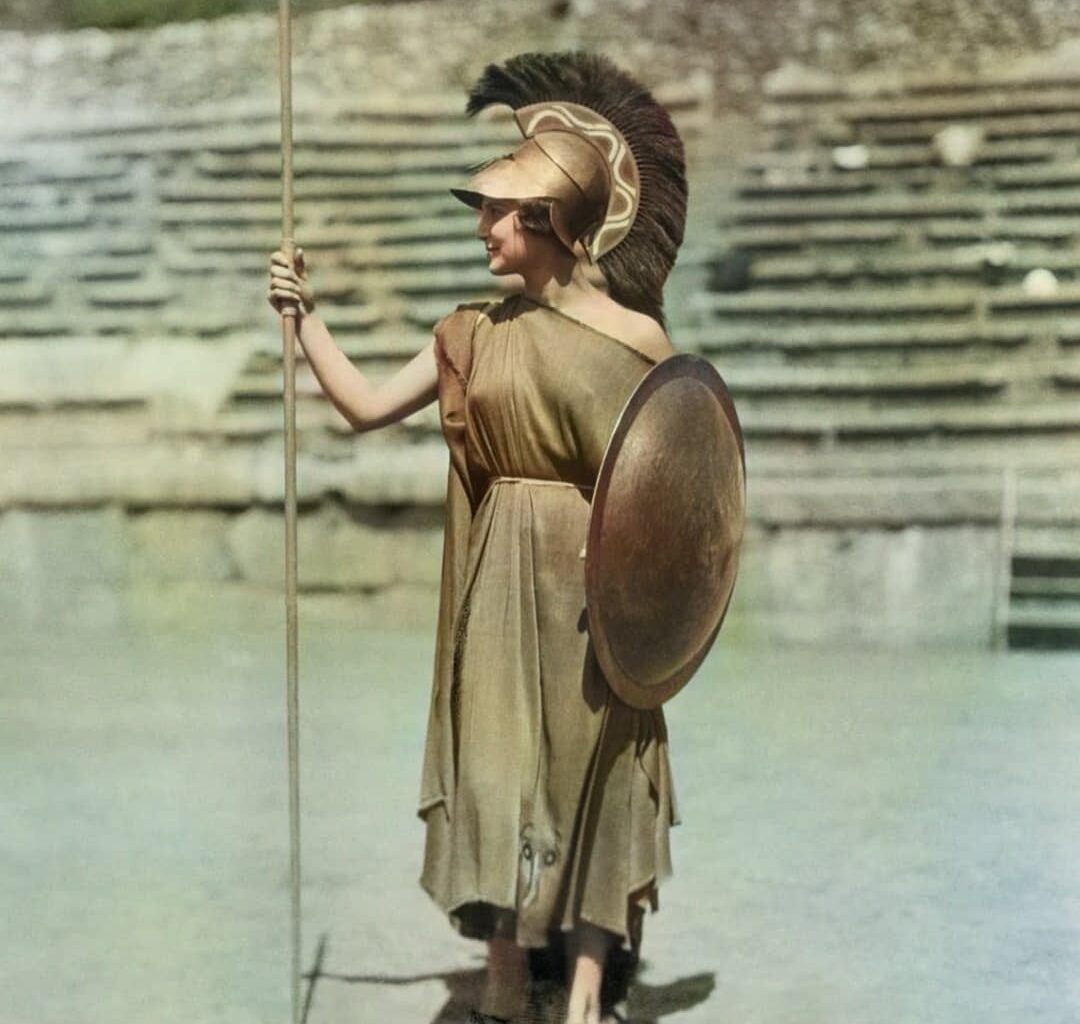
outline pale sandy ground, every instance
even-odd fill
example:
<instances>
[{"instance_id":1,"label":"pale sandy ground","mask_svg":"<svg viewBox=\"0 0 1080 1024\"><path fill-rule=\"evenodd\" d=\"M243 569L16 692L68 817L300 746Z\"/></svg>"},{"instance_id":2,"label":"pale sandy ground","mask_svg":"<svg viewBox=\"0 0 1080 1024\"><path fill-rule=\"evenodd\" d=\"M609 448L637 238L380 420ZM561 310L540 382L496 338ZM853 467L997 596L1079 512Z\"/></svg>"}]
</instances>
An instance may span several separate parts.
<instances>
[{"instance_id":1,"label":"pale sandy ground","mask_svg":"<svg viewBox=\"0 0 1080 1024\"><path fill-rule=\"evenodd\" d=\"M1080 1018L1080 657L739 649L719 648L694 684L668 707L674 764L684 824L673 835L676 872L646 928L646 965L630 1003L633 1020L696 1024L1063 1024ZM0 631L0 1024L265 1024L288 1021L287 829L282 647L276 603L192 612L185 627L146 617L140 626ZM416 885L423 832L414 814L432 651L427 632L362 630L345 614L307 608L302 645L305 965L325 948L307 1019L310 1024L451 1024L480 981L479 947L455 936Z\"/></svg>"}]
</instances>

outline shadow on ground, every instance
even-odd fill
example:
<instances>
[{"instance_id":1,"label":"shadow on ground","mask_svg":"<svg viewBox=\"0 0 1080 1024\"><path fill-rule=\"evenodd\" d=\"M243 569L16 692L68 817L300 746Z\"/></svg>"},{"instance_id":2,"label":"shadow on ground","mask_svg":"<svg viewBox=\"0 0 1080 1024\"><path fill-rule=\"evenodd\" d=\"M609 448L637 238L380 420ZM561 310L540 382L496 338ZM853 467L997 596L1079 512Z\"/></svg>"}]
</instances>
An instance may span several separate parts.
<instances>
[{"instance_id":1,"label":"shadow on ground","mask_svg":"<svg viewBox=\"0 0 1080 1024\"><path fill-rule=\"evenodd\" d=\"M301 1024L306 1024L319 982L334 982L355 985L404 986L442 980L447 990L447 1000L429 1024L462 1024L480 1000L485 973L483 968L399 976L371 974L350 974L324 971L322 967L328 946L328 938L325 934L320 938L313 968L304 975L307 987ZM631 986L624 1019L630 1024L656 1024L667 1016L687 1010L706 1001L715 989L715 973L702 972L662 985L650 985L636 980ZM548 984L534 992L522 1024L564 1024L565 991L559 986Z\"/></svg>"}]
</instances>

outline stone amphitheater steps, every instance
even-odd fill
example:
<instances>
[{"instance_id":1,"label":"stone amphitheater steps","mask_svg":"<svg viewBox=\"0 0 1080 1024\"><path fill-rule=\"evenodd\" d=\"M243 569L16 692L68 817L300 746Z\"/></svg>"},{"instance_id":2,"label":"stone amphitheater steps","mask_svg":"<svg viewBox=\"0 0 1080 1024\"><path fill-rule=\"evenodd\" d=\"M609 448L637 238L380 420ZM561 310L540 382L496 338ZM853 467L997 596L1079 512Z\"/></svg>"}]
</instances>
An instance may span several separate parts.
<instances>
[{"instance_id":1,"label":"stone amphitheater steps","mask_svg":"<svg viewBox=\"0 0 1080 1024\"><path fill-rule=\"evenodd\" d=\"M829 251L844 249L863 250L884 245L902 243L912 246L931 244L970 244L986 242L1030 242L1068 244L1080 238L1080 217L1065 215L1050 217L1009 215L987 219L975 217L964 219L937 218L924 220L915 227L898 220L862 220L857 219L815 222L811 213L797 222L749 225L738 223L725 227L720 236L723 246L755 251L776 250L796 250L803 247L825 247Z\"/></svg>"},{"instance_id":2,"label":"stone amphitheater steps","mask_svg":"<svg viewBox=\"0 0 1080 1024\"><path fill-rule=\"evenodd\" d=\"M900 449L888 439L815 449L810 459L804 451L758 439L746 449L748 476L755 482L760 476L790 481L810 477L826 481L851 477L878 480L896 477L919 479L934 483L942 492L950 489L956 480L973 475L988 481L987 488L1001 494L1007 469L1015 472L1027 523L1069 521L1080 509L1080 486L1062 487L1060 467L1064 464L1080 465L1080 438L1020 436L1003 445L998 437L988 436L903 445ZM1024 537L1024 550L1040 550L1046 544L1041 533Z\"/></svg>"},{"instance_id":3,"label":"stone amphitheater steps","mask_svg":"<svg viewBox=\"0 0 1080 1024\"><path fill-rule=\"evenodd\" d=\"M788 321L737 320L732 319L694 328L681 328L676 335L678 347L706 353L760 357L763 365L773 365L769 355L802 360L818 358L827 361L843 358L854 361L859 356L880 360L892 356L897 363L928 359L930 355L972 353L1005 355L1039 339L1054 339L1064 350L1076 345L1080 325L1071 321L1009 320L982 327L969 321L892 323L875 321L847 324Z\"/></svg>"},{"instance_id":4,"label":"stone amphitheater steps","mask_svg":"<svg viewBox=\"0 0 1080 1024\"><path fill-rule=\"evenodd\" d=\"M893 192L868 195L857 192L843 197L819 198L812 202L784 197L747 200L739 204L733 219L736 224L744 225L782 223L858 221L891 219L898 222L947 217L973 219L982 217L987 209L986 201L981 196Z\"/></svg>"},{"instance_id":5,"label":"stone amphitheater steps","mask_svg":"<svg viewBox=\"0 0 1080 1024\"><path fill-rule=\"evenodd\" d=\"M1080 487L1060 483L1063 468L1080 464L1080 295L1074 269L1080 245L1080 106L1065 80L1046 86L929 84L907 96L855 97L841 82L832 93L776 97L765 150L745 162L728 210L702 214L680 259L670 311L676 345L713 358L736 396L746 432L752 520L757 524L841 530L902 530L912 526L997 528L1003 509L1003 470L1017 468L1018 544L1053 535L1057 553L1067 550ZM0 166L0 229L34 274L11 272L0 280L0 345L70 345L72 367L88 358L87 335L122 346L202 343L215 392L204 404L155 392L145 381L130 392L110 383L110 359L86 374L85 404L62 406L80 387L0 381L0 504L63 507L89 502L144 509L197 507L238 511L281 502L282 431L280 334L261 296L267 254L279 245L277 110L271 101L248 109L185 112L167 123L149 115L52 125L5 126L5 160ZM392 371L430 341L430 327L458 302L493 291L474 237L476 216L445 194L470 166L514 145L518 134L505 123L478 121L462 129L453 97L398 110L389 102L297 113L297 238L308 251L323 314L348 356L376 377ZM431 513L442 502L447 458L434 407L379 435L358 436L323 397L301 359L298 378L301 500L310 512L322 503L421 504ZM956 121L977 124L988 134L969 168L941 167L933 136ZM710 290L732 248L749 260L743 291ZM1051 299L1032 299L1019 283L1036 268L1054 270L1062 284ZM832 145L866 143L868 167L844 172L834 166ZM714 122L700 94L676 111L689 136ZM1046 585L1032 581L1015 597L1046 600Z\"/></svg>"},{"instance_id":6,"label":"stone amphitheater steps","mask_svg":"<svg viewBox=\"0 0 1080 1024\"><path fill-rule=\"evenodd\" d=\"M991 86L980 86L964 92L954 89L938 94L912 94L896 97L850 98L839 96L831 108L832 115L847 123L864 124L881 123L892 124L933 119L947 122L998 117L1003 107L1013 115L1048 115L1058 113L1080 113L1080 77L1064 85L1032 86L1025 88L998 89ZM803 123L806 116L806 104L784 103L784 98L777 96L761 119L767 125Z\"/></svg>"},{"instance_id":7,"label":"stone amphitheater steps","mask_svg":"<svg viewBox=\"0 0 1080 1024\"><path fill-rule=\"evenodd\" d=\"M341 203L313 201L297 209L297 231L321 223L332 225L378 223L386 221L407 220L417 217L431 217L446 209L448 202L442 195L404 200L391 198L359 199ZM219 203L195 200L169 203L159 211L158 220L164 226L192 226L222 229L277 227L280 221L281 211L279 202L242 199L232 203Z\"/></svg>"},{"instance_id":8,"label":"stone amphitheater steps","mask_svg":"<svg viewBox=\"0 0 1080 1024\"><path fill-rule=\"evenodd\" d=\"M826 444L872 440L887 440L899 444L915 439L955 439L985 435L1007 438L1021 434L1034 434L1049 437L1074 433L1080 429L1080 409L1076 401L1059 401L1021 406L972 405L955 402L944 408L929 408L923 403L913 403L907 408L883 408L872 404L851 408L786 407L782 409L771 406L761 409L741 407L740 418L747 439L802 440Z\"/></svg>"},{"instance_id":9,"label":"stone amphitheater steps","mask_svg":"<svg viewBox=\"0 0 1080 1024\"><path fill-rule=\"evenodd\" d=\"M912 368L877 367L733 367L720 364L719 368L734 398L762 397L779 400L790 397L813 396L836 398L848 396L872 396L887 400L906 396L924 398L993 395L1001 391L1007 383L1007 375L1001 369L988 369L979 365Z\"/></svg>"},{"instance_id":10,"label":"stone amphitheater steps","mask_svg":"<svg viewBox=\"0 0 1080 1024\"><path fill-rule=\"evenodd\" d=\"M358 138L354 151L339 153L313 153L303 148L294 155L294 170L298 187L303 188L322 182L326 178L348 176L352 180L364 177L386 178L395 174L425 172L460 173L463 167L480 164L491 158L491 146L485 143L468 145L457 144L439 148L372 151L362 147L363 139ZM197 155L192 166L195 173L209 179L241 179L252 182L265 180L280 181L280 156L274 153L254 152L242 154L206 153Z\"/></svg>"},{"instance_id":11,"label":"stone amphitheater steps","mask_svg":"<svg viewBox=\"0 0 1080 1024\"><path fill-rule=\"evenodd\" d=\"M347 201L365 199L409 199L438 197L442 206L446 204L448 175L444 169L430 174L393 172L384 175L323 177L317 179L301 178L296 181L296 201L302 205L322 200ZM167 183L158 191L161 201L168 204L187 203L227 203L265 201L280 201L280 181L270 180L195 179Z\"/></svg>"},{"instance_id":12,"label":"stone amphitheater steps","mask_svg":"<svg viewBox=\"0 0 1080 1024\"><path fill-rule=\"evenodd\" d=\"M830 147L858 142L874 145L928 145L941 129L954 122L951 117L875 122L869 121L853 124L823 120L812 133L799 128L795 119L772 127L773 142L788 148L807 143ZM976 115L978 124L990 141L1005 142L1054 139L1074 140L1080 132L1080 113L1067 111L1037 115L985 113L981 116Z\"/></svg>"},{"instance_id":13,"label":"stone amphitheater steps","mask_svg":"<svg viewBox=\"0 0 1080 1024\"><path fill-rule=\"evenodd\" d=\"M1042 599L1047 603L1056 600L1080 603L1080 572L1074 566L1070 577L1050 576L1014 576L1011 585L1011 594L1013 598L1027 598Z\"/></svg>"},{"instance_id":14,"label":"stone amphitheater steps","mask_svg":"<svg viewBox=\"0 0 1080 1024\"><path fill-rule=\"evenodd\" d=\"M915 171L915 180L927 180L940 159L933 146L928 144L866 145L866 166L863 170L842 171L836 168L831 146L801 146L797 149L758 153L744 160L741 166L746 187L753 188L773 183L782 187L786 182L820 177L841 180L848 178L875 184L911 181L904 171ZM1052 138L986 140L974 155L972 167L978 169L992 169L994 180L1006 180L1014 168L1018 174L1029 173L1037 180L1054 169L1053 160L1063 157L1071 159L1071 149Z\"/></svg>"},{"instance_id":15,"label":"stone amphitheater steps","mask_svg":"<svg viewBox=\"0 0 1080 1024\"><path fill-rule=\"evenodd\" d=\"M1036 268L1045 268L1068 276L1077 269L1077 257L1068 251L1040 246L1018 249L985 243L965 247L913 252L866 252L855 255L836 255L830 258L820 254L763 257L754 260L749 272L751 284L765 288L818 285L826 287L855 282L872 286L887 282L899 285L917 284L920 280L932 279L936 282L958 282L970 284L990 279L997 284L1007 282L1018 285L1025 274Z\"/></svg>"},{"instance_id":16,"label":"stone amphitheater steps","mask_svg":"<svg viewBox=\"0 0 1080 1024\"><path fill-rule=\"evenodd\" d=\"M307 226L301 241L307 252L317 260L320 252L348 250L353 247L403 243L443 245L474 238L476 226L476 215L460 206L450 206L438 216L379 222L368 224L330 225L318 223ZM175 237L194 253L248 253L264 259L280 245L280 229L256 226L241 233L223 235L216 231L178 221L172 227L168 237Z\"/></svg>"},{"instance_id":17,"label":"stone amphitheater steps","mask_svg":"<svg viewBox=\"0 0 1080 1024\"><path fill-rule=\"evenodd\" d=\"M1024 649L1080 649L1080 600L1042 600L1024 596L1010 602L1007 624L1007 640L1009 647Z\"/></svg>"},{"instance_id":18,"label":"stone amphitheater steps","mask_svg":"<svg viewBox=\"0 0 1080 1024\"><path fill-rule=\"evenodd\" d=\"M924 401L911 401L906 408L891 407L883 409L872 399L827 405L795 397L779 406L774 402L741 401L738 414L747 443L763 441L856 446L864 442L957 442L980 437L1008 438L1023 434L1052 439L1080 430L1080 408L1075 401L1042 402L1028 406L1012 405L1006 407L955 400L947 404L930 406ZM207 426L207 434L222 428L233 437L237 431L265 436L282 430L279 404L280 382L271 377L247 378L231 393L246 407L244 413ZM433 406L412 418L410 428L437 434L440 426ZM311 406L327 406L327 415L336 415L324 399L316 398L312 389Z\"/></svg>"},{"instance_id":19,"label":"stone amphitheater steps","mask_svg":"<svg viewBox=\"0 0 1080 1024\"><path fill-rule=\"evenodd\" d=\"M241 434L229 447L222 447L218 435L209 441L194 435L166 438L154 436L137 444L61 445L50 450L46 460L38 449L16 449L0 468L0 507L71 508L115 504L134 510L164 508L241 510L260 505L281 505L283 497L282 451L278 439L266 445L259 438ZM417 444L390 444L385 438L374 446L351 437L348 447L334 446L328 456L301 450L298 457L298 490L302 509L334 495L361 506L441 505L444 501L447 458L445 445L440 441Z\"/></svg>"},{"instance_id":20,"label":"stone amphitheater steps","mask_svg":"<svg viewBox=\"0 0 1080 1024\"><path fill-rule=\"evenodd\" d=\"M764 289L738 293L714 293L695 296L695 308L720 323L722 318L745 320L752 318L804 321L812 318L828 320L858 319L865 320L893 320L899 317L928 318L972 317L979 294L976 290L939 287L921 289L863 288L855 289Z\"/></svg>"}]
</instances>

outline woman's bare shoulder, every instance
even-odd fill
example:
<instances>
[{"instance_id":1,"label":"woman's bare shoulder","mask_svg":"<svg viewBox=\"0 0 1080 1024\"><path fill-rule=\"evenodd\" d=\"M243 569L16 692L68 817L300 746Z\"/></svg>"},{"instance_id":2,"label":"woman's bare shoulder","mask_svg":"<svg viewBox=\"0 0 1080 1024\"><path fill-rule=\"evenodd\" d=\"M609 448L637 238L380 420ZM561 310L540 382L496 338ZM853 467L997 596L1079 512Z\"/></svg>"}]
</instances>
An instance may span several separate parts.
<instances>
[{"instance_id":1,"label":"woman's bare shoulder","mask_svg":"<svg viewBox=\"0 0 1080 1024\"><path fill-rule=\"evenodd\" d=\"M624 308L620 318L622 328L618 335L626 344L658 363L674 353L674 348L666 332L657 321L648 315Z\"/></svg>"}]
</instances>

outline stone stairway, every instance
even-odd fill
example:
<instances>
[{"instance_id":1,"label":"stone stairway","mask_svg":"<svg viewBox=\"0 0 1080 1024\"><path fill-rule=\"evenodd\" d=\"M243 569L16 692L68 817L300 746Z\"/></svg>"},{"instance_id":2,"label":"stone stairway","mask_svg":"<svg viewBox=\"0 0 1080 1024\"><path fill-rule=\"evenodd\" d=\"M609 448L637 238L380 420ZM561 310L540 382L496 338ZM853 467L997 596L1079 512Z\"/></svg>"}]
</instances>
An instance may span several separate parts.
<instances>
[{"instance_id":1,"label":"stone stairway","mask_svg":"<svg viewBox=\"0 0 1080 1024\"><path fill-rule=\"evenodd\" d=\"M1073 544L1068 551L1054 554L1014 553L1011 562L1010 602L1007 632L1007 644L1013 648L1063 648L1080 649L1080 559Z\"/></svg>"}]
</instances>

